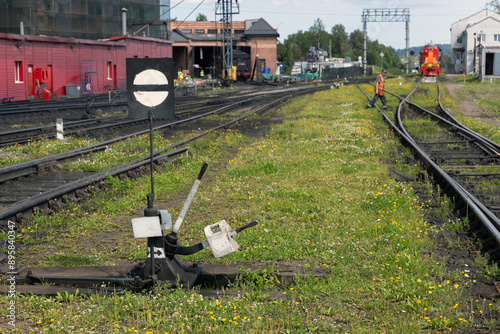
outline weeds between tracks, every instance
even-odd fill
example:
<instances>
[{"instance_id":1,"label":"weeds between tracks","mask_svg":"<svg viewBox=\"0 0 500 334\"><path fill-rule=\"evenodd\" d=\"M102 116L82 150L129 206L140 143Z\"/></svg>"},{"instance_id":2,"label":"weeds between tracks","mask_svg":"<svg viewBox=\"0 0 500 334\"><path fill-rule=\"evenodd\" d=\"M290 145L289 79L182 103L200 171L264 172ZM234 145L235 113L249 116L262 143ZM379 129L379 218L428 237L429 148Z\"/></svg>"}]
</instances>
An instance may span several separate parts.
<instances>
[{"instance_id":1,"label":"weeds between tracks","mask_svg":"<svg viewBox=\"0 0 500 334\"><path fill-rule=\"evenodd\" d=\"M251 291L237 296L222 296L216 299L203 299L195 291L171 290L159 287L146 294L125 293L117 296L62 296L51 298L18 296L18 333L32 332L187 333L326 332L377 333L446 332L474 327L474 314L498 312L498 306L488 301L471 301L465 292L467 287L475 283L463 273L446 271L443 259L426 255L432 242L430 236L439 232L437 227L428 225L423 218L429 205L420 202L409 186L398 183L387 175L387 167L381 160L393 155L398 144L375 109L364 110L366 102L354 86L296 99L277 113L285 115L283 124L275 125L263 138L249 138L234 130L220 131L192 145L189 156L156 171L156 206L177 215L194 176L204 160L210 164L201 187L183 225L181 244L193 244L203 238L202 227L225 218L233 227L256 218L260 226L247 231L238 239L240 250L216 261L208 250L182 259L219 263L258 262L290 262L304 266L330 268L328 279L309 278L288 286L280 285L272 274L243 275L227 289ZM36 258L37 264L52 265L67 258L66 265L75 265L72 259L77 255L81 265L115 264L145 258L145 241L133 239L129 218L142 215L149 177L138 180L109 180L109 191L86 203L77 204L52 217L39 217L32 224L67 226L64 233L51 236L36 245L25 249L18 260ZM264 291L281 291L283 298L270 300Z\"/></svg>"}]
</instances>

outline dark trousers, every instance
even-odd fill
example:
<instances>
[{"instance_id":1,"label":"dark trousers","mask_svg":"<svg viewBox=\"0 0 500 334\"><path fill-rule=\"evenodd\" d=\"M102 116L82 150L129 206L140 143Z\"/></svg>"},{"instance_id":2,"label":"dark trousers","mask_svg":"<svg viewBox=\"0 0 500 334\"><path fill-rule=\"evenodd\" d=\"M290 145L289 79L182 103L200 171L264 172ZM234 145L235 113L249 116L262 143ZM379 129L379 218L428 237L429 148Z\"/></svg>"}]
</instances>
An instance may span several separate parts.
<instances>
[{"instance_id":1,"label":"dark trousers","mask_svg":"<svg viewBox=\"0 0 500 334\"><path fill-rule=\"evenodd\" d=\"M369 103L372 108L380 97L381 103L382 101L383 106L386 106L386 99L385 95L383 95L375 94L374 98Z\"/></svg>"}]
</instances>

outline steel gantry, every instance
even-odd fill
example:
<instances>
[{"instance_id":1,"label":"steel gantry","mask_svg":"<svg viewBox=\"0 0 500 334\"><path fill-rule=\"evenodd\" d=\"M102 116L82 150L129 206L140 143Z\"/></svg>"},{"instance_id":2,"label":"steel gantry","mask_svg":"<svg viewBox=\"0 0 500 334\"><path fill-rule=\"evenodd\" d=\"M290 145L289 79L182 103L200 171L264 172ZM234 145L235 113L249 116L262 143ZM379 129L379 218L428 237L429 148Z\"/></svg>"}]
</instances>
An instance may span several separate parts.
<instances>
[{"instance_id":1,"label":"steel gantry","mask_svg":"<svg viewBox=\"0 0 500 334\"><path fill-rule=\"evenodd\" d=\"M367 51L367 22L406 22L406 73L408 73L409 67L409 31L410 13L408 8L402 8L390 9L386 8L384 9L363 9L362 17L364 42L363 43L363 64L364 74L366 77L367 57L366 53Z\"/></svg>"},{"instance_id":2,"label":"steel gantry","mask_svg":"<svg viewBox=\"0 0 500 334\"><path fill-rule=\"evenodd\" d=\"M239 7L238 0L235 0L235 4L233 6L233 0L217 0L216 9L216 15L221 15L222 27L222 35L223 57L222 76L226 79L231 80L235 74L233 70L233 59L232 44L233 46L232 37L232 15L239 14Z\"/></svg>"}]
</instances>

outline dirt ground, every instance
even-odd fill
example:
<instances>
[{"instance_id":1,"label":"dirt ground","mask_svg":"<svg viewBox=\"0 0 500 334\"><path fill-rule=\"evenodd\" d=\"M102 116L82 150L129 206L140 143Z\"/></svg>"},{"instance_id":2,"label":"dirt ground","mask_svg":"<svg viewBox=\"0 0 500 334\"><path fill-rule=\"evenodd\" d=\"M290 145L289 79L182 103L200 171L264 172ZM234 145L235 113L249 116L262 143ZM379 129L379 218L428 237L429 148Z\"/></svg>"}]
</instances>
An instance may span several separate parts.
<instances>
[{"instance_id":1,"label":"dirt ground","mask_svg":"<svg viewBox=\"0 0 500 334\"><path fill-rule=\"evenodd\" d=\"M481 107L474 102L468 99L465 99L458 95L457 90L465 86L464 84L452 83L450 79L454 76L447 75L446 82L446 86L451 96L455 99L460 103L460 112L466 116L478 119L485 122L500 126L500 119L491 118L485 115Z\"/></svg>"}]
</instances>

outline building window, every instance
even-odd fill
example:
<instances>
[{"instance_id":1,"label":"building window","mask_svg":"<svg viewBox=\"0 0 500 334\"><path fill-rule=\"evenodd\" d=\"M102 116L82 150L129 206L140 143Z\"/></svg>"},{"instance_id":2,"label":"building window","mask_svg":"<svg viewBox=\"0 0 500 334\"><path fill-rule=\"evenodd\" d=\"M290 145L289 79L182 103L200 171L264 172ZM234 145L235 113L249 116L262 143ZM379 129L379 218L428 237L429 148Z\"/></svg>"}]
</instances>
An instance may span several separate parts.
<instances>
[{"instance_id":1,"label":"building window","mask_svg":"<svg viewBox=\"0 0 500 334\"><path fill-rule=\"evenodd\" d=\"M244 30L234 30L234 34L243 34L244 32Z\"/></svg>"},{"instance_id":2,"label":"building window","mask_svg":"<svg viewBox=\"0 0 500 334\"><path fill-rule=\"evenodd\" d=\"M478 43L485 42L486 38L486 35L484 34L478 34L477 41Z\"/></svg>"},{"instance_id":3,"label":"building window","mask_svg":"<svg viewBox=\"0 0 500 334\"><path fill-rule=\"evenodd\" d=\"M494 41L496 42L500 42L500 34L494 34Z\"/></svg>"},{"instance_id":4,"label":"building window","mask_svg":"<svg viewBox=\"0 0 500 334\"><path fill-rule=\"evenodd\" d=\"M113 5L112 12L112 16L116 17L120 17L121 13L120 15L121 11L120 6L116 5Z\"/></svg>"},{"instance_id":5,"label":"building window","mask_svg":"<svg viewBox=\"0 0 500 334\"><path fill-rule=\"evenodd\" d=\"M182 29L182 32L185 33L192 33L192 30L190 29Z\"/></svg>"},{"instance_id":6,"label":"building window","mask_svg":"<svg viewBox=\"0 0 500 334\"><path fill-rule=\"evenodd\" d=\"M98 3L88 3L88 14L90 15L94 15L98 16L102 15L102 3L100 2Z\"/></svg>"},{"instance_id":7,"label":"building window","mask_svg":"<svg viewBox=\"0 0 500 334\"><path fill-rule=\"evenodd\" d=\"M52 11L52 1L50 0L45 0L44 3L44 7L45 11L49 11L48 12Z\"/></svg>"},{"instance_id":8,"label":"building window","mask_svg":"<svg viewBox=\"0 0 500 334\"><path fill-rule=\"evenodd\" d=\"M215 29L208 29L208 32L206 33L211 34L217 34L217 30Z\"/></svg>"},{"instance_id":9,"label":"building window","mask_svg":"<svg viewBox=\"0 0 500 334\"><path fill-rule=\"evenodd\" d=\"M107 78L108 80L112 80L113 78L113 69L112 62L107 62Z\"/></svg>"},{"instance_id":10,"label":"building window","mask_svg":"<svg viewBox=\"0 0 500 334\"><path fill-rule=\"evenodd\" d=\"M205 30L203 29L195 29L195 33L198 34L204 34L205 32Z\"/></svg>"},{"instance_id":11,"label":"building window","mask_svg":"<svg viewBox=\"0 0 500 334\"><path fill-rule=\"evenodd\" d=\"M23 63L22 61L16 61L15 64L15 83L22 83L24 82Z\"/></svg>"},{"instance_id":12,"label":"building window","mask_svg":"<svg viewBox=\"0 0 500 334\"><path fill-rule=\"evenodd\" d=\"M136 19L140 21L144 21L146 20L145 15L144 5L136 7L135 12Z\"/></svg>"},{"instance_id":13,"label":"building window","mask_svg":"<svg viewBox=\"0 0 500 334\"><path fill-rule=\"evenodd\" d=\"M458 44L462 44L463 40L463 37L461 36L457 36L457 42Z\"/></svg>"}]
</instances>

